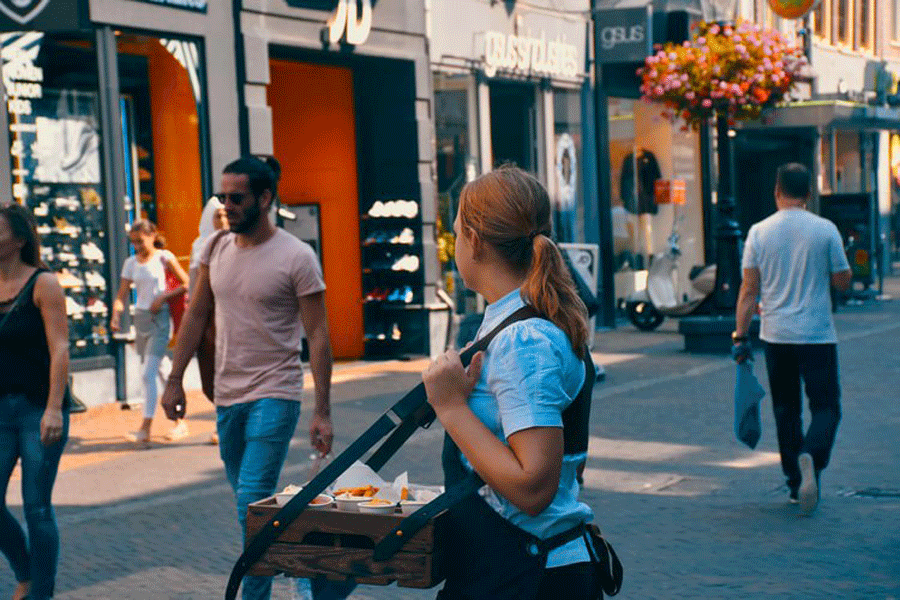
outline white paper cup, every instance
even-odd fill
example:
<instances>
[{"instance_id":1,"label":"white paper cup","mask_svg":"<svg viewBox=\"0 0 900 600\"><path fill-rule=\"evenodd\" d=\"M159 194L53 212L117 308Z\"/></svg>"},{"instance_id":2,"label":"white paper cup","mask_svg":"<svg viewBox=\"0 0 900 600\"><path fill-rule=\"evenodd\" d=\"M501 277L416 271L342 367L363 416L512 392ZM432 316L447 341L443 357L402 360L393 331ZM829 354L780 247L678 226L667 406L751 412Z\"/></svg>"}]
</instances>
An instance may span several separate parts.
<instances>
[{"instance_id":1,"label":"white paper cup","mask_svg":"<svg viewBox=\"0 0 900 600\"><path fill-rule=\"evenodd\" d=\"M359 512L358 507L360 504L371 501L372 498L368 497L353 496L342 494L335 497L335 500L338 510L341 510L351 512Z\"/></svg>"},{"instance_id":2,"label":"white paper cup","mask_svg":"<svg viewBox=\"0 0 900 600\"><path fill-rule=\"evenodd\" d=\"M374 514L389 515L394 513L396 508L396 504L373 504L369 498L366 502L358 504L358 509L360 513Z\"/></svg>"},{"instance_id":3,"label":"white paper cup","mask_svg":"<svg viewBox=\"0 0 900 600\"><path fill-rule=\"evenodd\" d=\"M400 502L401 511L403 515L411 515L419 509L429 503L424 501L404 500Z\"/></svg>"}]
</instances>

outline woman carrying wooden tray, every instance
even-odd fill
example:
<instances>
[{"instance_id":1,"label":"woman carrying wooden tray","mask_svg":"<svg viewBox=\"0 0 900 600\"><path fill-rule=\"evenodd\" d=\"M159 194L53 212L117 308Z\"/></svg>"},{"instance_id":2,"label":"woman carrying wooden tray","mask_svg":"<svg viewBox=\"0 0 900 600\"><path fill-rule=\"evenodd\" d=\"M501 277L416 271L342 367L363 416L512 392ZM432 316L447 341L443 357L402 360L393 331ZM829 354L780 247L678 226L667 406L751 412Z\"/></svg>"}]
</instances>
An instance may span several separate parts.
<instances>
[{"instance_id":1,"label":"woman carrying wooden tray","mask_svg":"<svg viewBox=\"0 0 900 600\"><path fill-rule=\"evenodd\" d=\"M438 597L442 600L498 599L539 600L564 597L574 600L601 598L594 549L585 525L594 517L591 509L579 500L578 468L585 460L587 419L583 419L580 448L569 448L570 426L564 413L578 398L589 404L594 369L586 370L587 313L554 242L549 238L551 207L548 193L536 179L518 168L502 167L473 181L463 189L455 223L457 268L467 287L483 295L489 303L478 337L485 335L526 304L534 308L538 316L508 324L465 369L454 349L437 358L422 374L430 403L447 432L443 460L447 486L459 481L474 470L487 485L452 509L446 585Z\"/></svg>"}]
</instances>

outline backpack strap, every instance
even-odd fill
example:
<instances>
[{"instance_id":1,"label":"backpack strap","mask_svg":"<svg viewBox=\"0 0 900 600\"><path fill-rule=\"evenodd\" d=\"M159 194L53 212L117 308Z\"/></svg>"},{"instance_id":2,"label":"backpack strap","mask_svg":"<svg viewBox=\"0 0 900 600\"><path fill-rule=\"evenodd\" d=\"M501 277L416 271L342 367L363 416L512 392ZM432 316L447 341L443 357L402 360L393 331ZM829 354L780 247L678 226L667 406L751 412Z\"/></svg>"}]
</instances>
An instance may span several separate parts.
<instances>
[{"instance_id":1,"label":"backpack strap","mask_svg":"<svg viewBox=\"0 0 900 600\"><path fill-rule=\"evenodd\" d=\"M251 566L259 560L270 546L297 517L304 512L311 501L384 437L394 432L371 457L367 464L376 471L382 467L418 427L426 427L432 423L436 416L427 401L424 385L420 383L396 403L345 450L330 463L270 519L253 538L247 541L245 548L231 572L225 594L226 600L235 600L241 581ZM463 365L467 366L478 351L485 350L494 337L503 329L514 322L540 316L533 307L526 305L516 311L490 332L460 354Z\"/></svg>"}]
</instances>

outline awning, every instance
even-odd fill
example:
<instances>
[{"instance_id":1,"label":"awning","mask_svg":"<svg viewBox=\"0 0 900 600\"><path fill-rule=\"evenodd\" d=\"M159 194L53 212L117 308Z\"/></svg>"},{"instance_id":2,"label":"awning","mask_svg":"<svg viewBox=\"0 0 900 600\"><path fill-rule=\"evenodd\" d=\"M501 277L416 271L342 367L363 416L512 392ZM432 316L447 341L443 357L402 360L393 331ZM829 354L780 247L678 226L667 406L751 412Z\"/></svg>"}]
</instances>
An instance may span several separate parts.
<instances>
[{"instance_id":1,"label":"awning","mask_svg":"<svg viewBox=\"0 0 900 600\"><path fill-rule=\"evenodd\" d=\"M801 128L805 127L868 130L900 129L900 109L886 106L874 106L866 104L839 100L809 100L781 105L758 121L743 121L738 123L736 129L783 128Z\"/></svg>"}]
</instances>

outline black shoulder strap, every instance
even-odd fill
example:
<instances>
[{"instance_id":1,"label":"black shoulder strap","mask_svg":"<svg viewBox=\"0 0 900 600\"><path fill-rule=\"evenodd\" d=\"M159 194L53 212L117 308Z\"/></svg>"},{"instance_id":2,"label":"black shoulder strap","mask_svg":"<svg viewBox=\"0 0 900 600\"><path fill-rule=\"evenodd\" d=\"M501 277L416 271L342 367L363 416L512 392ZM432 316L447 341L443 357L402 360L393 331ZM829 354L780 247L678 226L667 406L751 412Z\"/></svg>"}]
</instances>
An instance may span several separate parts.
<instances>
[{"instance_id":1,"label":"black shoulder strap","mask_svg":"<svg viewBox=\"0 0 900 600\"><path fill-rule=\"evenodd\" d=\"M0 321L0 331L4 327L8 320L21 303L26 298L31 294L36 283L37 277L42 273L47 271L46 269L38 268L30 277L14 299L9 309Z\"/></svg>"},{"instance_id":2,"label":"black shoulder strap","mask_svg":"<svg viewBox=\"0 0 900 600\"><path fill-rule=\"evenodd\" d=\"M226 600L235 600L242 579L252 565L259 560L273 542L278 538L288 525L304 512L310 501L314 498L388 434L393 433L366 463L377 472L418 427L426 427L434 421L435 415L427 401L424 385L419 384L398 401L344 451L336 457L315 477L274 515L246 545L230 575L225 594ZM504 328L517 321L540 316L535 309L527 305L516 311L490 332L461 353L460 358L464 366L468 365L475 353L485 349L497 334Z\"/></svg>"},{"instance_id":3,"label":"black shoulder strap","mask_svg":"<svg viewBox=\"0 0 900 600\"><path fill-rule=\"evenodd\" d=\"M485 482L473 471L456 483L447 487L445 492L406 518L398 525L374 547L374 560L387 560L392 556L432 518L441 512L452 507L482 487ZM578 454L586 452L589 438L589 418L593 386L596 378L589 350L584 348L585 380L576 398L563 413L564 439L564 454ZM460 452L448 437L444 441L452 446L451 451Z\"/></svg>"}]
</instances>

